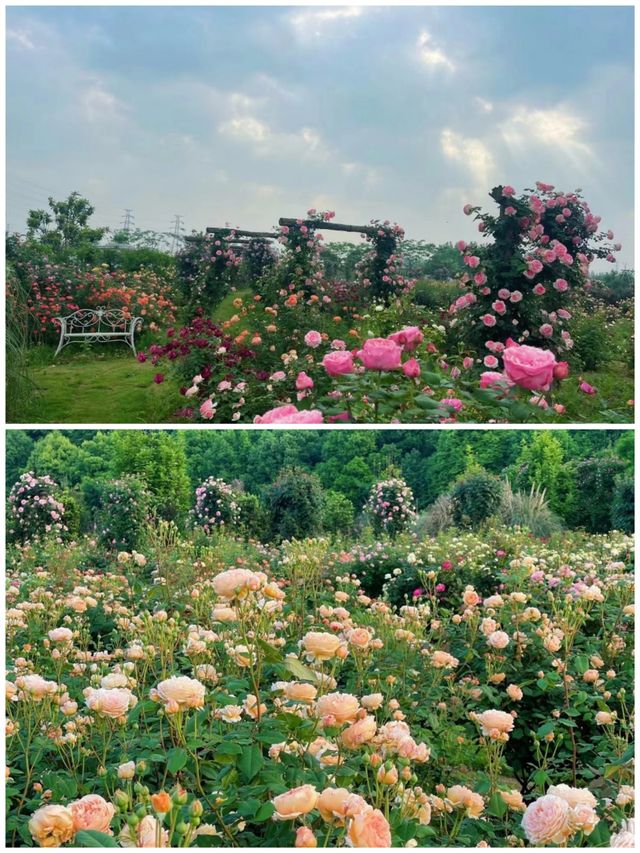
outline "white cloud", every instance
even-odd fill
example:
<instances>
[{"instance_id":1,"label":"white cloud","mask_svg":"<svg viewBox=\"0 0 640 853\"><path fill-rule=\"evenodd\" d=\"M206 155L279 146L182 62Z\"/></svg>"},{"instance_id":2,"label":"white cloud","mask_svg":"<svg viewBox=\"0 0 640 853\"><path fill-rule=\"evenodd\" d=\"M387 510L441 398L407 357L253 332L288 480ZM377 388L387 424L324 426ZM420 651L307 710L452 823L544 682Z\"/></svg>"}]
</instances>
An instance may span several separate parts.
<instances>
[{"instance_id":1,"label":"white cloud","mask_svg":"<svg viewBox=\"0 0 640 853\"><path fill-rule=\"evenodd\" d=\"M30 50L35 50L35 45L29 33L24 30L18 29L7 29L6 36L7 36L7 40L12 42L23 48Z\"/></svg>"},{"instance_id":2,"label":"white cloud","mask_svg":"<svg viewBox=\"0 0 640 853\"><path fill-rule=\"evenodd\" d=\"M431 35L426 31L422 31L418 39L418 47L420 59L426 65L430 67L442 66L446 68L450 71L455 71L456 66L440 47L434 43Z\"/></svg>"},{"instance_id":3,"label":"white cloud","mask_svg":"<svg viewBox=\"0 0 640 853\"><path fill-rule=\"evenodd\" d=\"M516 107L511 116L500 127L503 138L510 145L524 146L533 140L547 145L570 156L581 155L594 156L591 148L580 135L587 127L587 121L560 105L550 109L533 109L523 106Z\"/></svg>"},{"instance_id":4,"label":"white cloud","mask_svg":"<svg viewBox=\"0 0 640 853\"><path fill-rule=\"evenodd\" d=\"M477 96L475 99L475 101L480 110L485 113L490 113L493 111L494 107L493 103L484 98Z\"/></svg>"},{"instance_id":5,"label":"white cloud","mask_svg":"<svg viewBox=\"0 0 640 853\"><path fill-rule=\"evenodd\" d=\"M357 18L363 14L364 8L356 6L349 7L299 12L290 16L289 21L297 35L303 40L307 40L322 37L327 29L336 24L344 25L345 21Z\"/></svg>"},{"instance_id":6,"label":"white cloud","mask_svg":"<svg viewBox=\"0 0 640 853\"><path fill-rule=\"evenodd\" d=\"M265 122L251 115L245 115L232 118L218 125L218 132L223 136L241 141L251 145L256 154L264 156L290 156L294 154L299 157L324 160L328 155L328 151L320 135L312 128L304 127L295 132L288 132L276 130Z\"/></svg>"},{"instance_id":7,"label":"white cloud","mask_svg":"<svg viewBox=\"0 0 640 853\"><path fill-rule=\"evenodd\" d=\"M344 174L362 181L365 187L371 187L378 183L380 179L380 174L377 169L365 165L360 163L352 162L345 162L341 164L341 169Z\"/></svg>"},{"instance_id":8,"label":"white cloud","mask_svg":"<svg viewBox=\"0 0 640 853\"><path fill-rule=\"evenodd\" d=\"M469 170L476 185L484 187L489 185L491 177L495 170L495 163L492 155L487 146L481 139L465 137L449 129L443 129L441 136L441 148L446 157L462 164Z\"/></svg>"},{"instance_id":9,"label":"white cloud","mask_svg":"<svg viewBox=\"0 0 640 853\"><path fill-rule=\"evenodd\" d=\"M85 120L92 124L102 123L111 125L122 122L125 118L126 108L123 102L110 92L101 83L92 83L80 93L80 107Z\"/></svg>"}]
</instances>

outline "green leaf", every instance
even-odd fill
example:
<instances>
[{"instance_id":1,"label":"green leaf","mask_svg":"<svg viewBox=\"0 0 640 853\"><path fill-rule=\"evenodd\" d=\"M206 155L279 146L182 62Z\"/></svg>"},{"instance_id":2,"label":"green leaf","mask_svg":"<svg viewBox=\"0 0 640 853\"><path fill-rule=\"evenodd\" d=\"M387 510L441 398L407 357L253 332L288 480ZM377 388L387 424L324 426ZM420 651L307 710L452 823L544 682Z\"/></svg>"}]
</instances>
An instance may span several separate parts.
<instances>
[{"instance_id":1,"label":"green leaf","mask_svg":"<svg viewBox=\"0 0 640 853\"><path fill-rule=\"evenodd\" d=\"M284 667L290 671L296 678L310 681L317 684L317 677L315 672L296 658L284 658L283 663Z\"/></svg>"},{"instance_id":2,"label":"green leaf","mask_svg":"<svg viewBox=\"0 0 640 853\"><path fill-rule=\"evenodd\" d=\"M507 806L503 799L497 791L489 798L488 809L488 813L500 819L507 811Z\"/></svg>"},{"instance_id":3,"label":"green leaf","mask_svg":"<svg viewBox=\"0 0 640 853\"><path fill-rule=\"evenodd\" d=\"M175 748L170 750L167 756L167 768L170 773L174 775L185 767L188 759L188 754L186 750L182 748Z\"/></svg>"},{"instance_id":4,"label":"green leaf","mask_svg":"<svg viewBox=\"0 0 640 853\"><path fill-rule=\"evenodd\" d=\"M278 663L282 661L283 657L282 652L278 649L261 639L256 639L255 643L263 654L267 662L272 663Z\"/></svg>"},{"instance_id":5,"label":"green leaf","mask_svg":"<svg viewBox=\"0 0 640 853\"><path fill-rule=\"evenodd\" d=\"M255 814L253 818L253 822L260 823L269 820L276 810L272 802L267 802L262 804Z\"/></svg>"},{"instance_id":6,"label":"green leaf","mask_svg":"<svg viewBox=\"0 0 640 853\"><path fill-rule=\"evenodd\" d=\"M264 760L261 749L255 745L243 751L237 762L237 766L242 776L246 782L250 782L258 773L264 764Z\"/></svg>"},{"instance_id":7,"label":"green leaf","mask_svg":"<svg viewBox=\"0 0 640 853\"><path fill-rule=\"evenodd\" d=\"M75 834L74 846L86 848L88 847L95 848L102 847L117 848L119 845L113 836L93 830L80 830Z\"/></svg>"}]
</instances>

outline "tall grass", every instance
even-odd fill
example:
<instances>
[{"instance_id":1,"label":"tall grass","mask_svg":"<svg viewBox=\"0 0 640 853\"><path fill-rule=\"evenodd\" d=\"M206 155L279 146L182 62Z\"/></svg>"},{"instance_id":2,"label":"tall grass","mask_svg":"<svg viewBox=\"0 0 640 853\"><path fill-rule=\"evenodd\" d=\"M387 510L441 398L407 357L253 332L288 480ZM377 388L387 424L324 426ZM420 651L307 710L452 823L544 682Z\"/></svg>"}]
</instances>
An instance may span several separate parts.
<instances>
[{"instance_id":1,"label":"tall grass","mask_svg":"<svg viewBox=\"0 0 640 853\"><path fill-rule=\"evenodd\" d=\"M10 424L29 420L27 413L32 407L32 399L37 390L31 374L28 361L29 339L29 326L30 320L27 303L27 286L14 271L8 267L7 272L6 301L6 348L5 352L6 362L5 376L6 390L6 419Z\"/></svg>"},{"instance_id":2,"label":"tall grass","mask_svg":"<svg viewBox=\"0 0 640 853\"><path fill-rule=\"evenodd\" d=\"M533 485L529 492L514 492L509 481L505 480L500 509L500 513L503 523L507 526L517 526L526 528L535 536L541 538L547 538L560 530L562 526L561 521L550 508L546 499L545 490Z\"/></svg>"}]
</instances>

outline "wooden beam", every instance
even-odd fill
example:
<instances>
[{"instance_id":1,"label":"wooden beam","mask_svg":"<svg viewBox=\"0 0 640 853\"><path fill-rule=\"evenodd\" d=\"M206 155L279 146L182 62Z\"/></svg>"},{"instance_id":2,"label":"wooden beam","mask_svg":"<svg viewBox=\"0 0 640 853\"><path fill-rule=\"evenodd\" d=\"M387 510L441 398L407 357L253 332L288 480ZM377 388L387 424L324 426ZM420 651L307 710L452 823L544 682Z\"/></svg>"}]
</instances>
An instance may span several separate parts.
<instances>
[{"instance_id":1,"label":"wooden beam","mask_svg":"<svg viewBox=\"0 0 640 853\"><path fill-rule=\"evenodd\" d=\"M315 230L328 230L361 233L372 235L376 235L381 228L384 230L384 226L360 226L337 223L332 221L302 220L300 224L304 225ZM299 227L299 221L298 219L280 217L279 222L279 226Z\"/></svg>"},{"instance_id":2,"label":"wooden beam","mask_svg":"<svg viewBox=\"0 0 640 853\"><path fill-rule=\"evenodd\" d=\"M235 229L226 227L222 228L212 227L206 227L206 234L213 234L228 235L233 234L240 237L249 237L267 239L277 239L278 235L272 232L264 232Z\"/></svg>"}]
</instances>

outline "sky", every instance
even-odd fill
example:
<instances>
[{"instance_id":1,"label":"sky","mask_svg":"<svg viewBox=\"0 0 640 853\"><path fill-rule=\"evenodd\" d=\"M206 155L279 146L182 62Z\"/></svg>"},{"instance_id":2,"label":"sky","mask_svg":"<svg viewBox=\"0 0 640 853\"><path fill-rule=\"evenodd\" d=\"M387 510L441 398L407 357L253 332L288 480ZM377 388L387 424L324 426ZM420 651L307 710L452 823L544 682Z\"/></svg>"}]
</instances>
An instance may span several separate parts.
<instances>
[{"instance_id":1,"label":"sky","mask_svg":"<svg viewBox=\"0 0 640 853\"><path fill-rule=\"evenodd\" d=\"M344 7L287 7L7 7L7 223L10 230L23 232L27 210L78 190L95 204L94 225L119 226L128 207L138 228L169 231L175 214L181 215L186 231L222 224L269 231L281 216L301 216L309 208L336 210L336 221L362 225L377 217L402 224L409 238L438 242L476 238L475 224L461 213L465 203L493 206L486 193L499 182L523 189L542 179L565 191L581 188L592 209L623 244L619 264L633 267L633 10L629 7L414 7L382 6Z\"/></svg>"}]
</instances>

